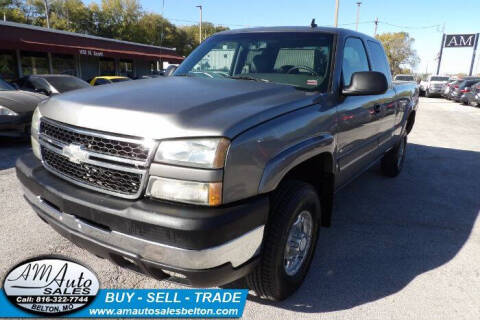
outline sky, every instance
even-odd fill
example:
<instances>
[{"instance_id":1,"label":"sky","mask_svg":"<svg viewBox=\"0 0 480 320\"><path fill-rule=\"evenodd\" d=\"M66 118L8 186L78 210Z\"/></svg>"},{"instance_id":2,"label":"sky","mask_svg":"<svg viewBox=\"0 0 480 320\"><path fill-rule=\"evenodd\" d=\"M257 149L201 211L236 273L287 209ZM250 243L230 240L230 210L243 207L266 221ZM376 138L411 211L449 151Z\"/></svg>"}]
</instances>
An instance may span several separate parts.
<instances>
[{"instance_id":1,"label":"sky","mask_svg":"<svg viewBox=\"0 0 480 320\"><path fill-rule=\"evenodd\" d=\"M415 40L414 46L421 61L414 71L431 73L436 71L437 63L436 58L440 50L443 26L445 23L445 33L451 34L458 33L464 34L473 33L480 33L480 0L463 0L459 2L448 0L403 0L397 1L389 0L340 0L339 17L339 26L344 28L355 29L357 2L361 1L359 31L370 35L374 33L374 21L378 16L379 22L377 33L407 31ZM196 5L203 5L203 20L216 24L228 26L232 29L257 26L282 26L309 25L312 18L316 18L316 23L320 26L333 26L334 22L335 0L148 0L139 0L144 10L162 14L174 23L180 25L198 23L199 17L199 10ZM473 48L448 48L443 51L440 73L468 73L471 61ZM474 73L480 73L480 50L479 48L474 68Z\"/></svg>"}]
</instances>

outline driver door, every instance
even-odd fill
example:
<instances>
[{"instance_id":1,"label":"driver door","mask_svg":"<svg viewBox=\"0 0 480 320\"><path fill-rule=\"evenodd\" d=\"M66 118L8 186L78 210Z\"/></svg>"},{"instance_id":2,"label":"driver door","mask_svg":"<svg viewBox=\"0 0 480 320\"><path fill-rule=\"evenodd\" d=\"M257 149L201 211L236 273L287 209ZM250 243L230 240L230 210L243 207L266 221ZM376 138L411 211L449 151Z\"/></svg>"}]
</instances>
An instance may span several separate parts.
<instances>
[{"instance_id":1,"label":"driver door","mask_svg":"<svg viewBox=\"0 0 480 320\"><path fill-rule=\"evenodd\" d=\"M340 173L336 182L338 187L346 183L367 166L376 158L375 152L378 147L378 142L377 135L380 130L380 123L382 110L378 103L378 96L374 95L368 95L364 96L350 96L346 97L340 96L340 100L337 106L337 119L338 123L337 136L337 159ZM361 39L356 37L348 37L345 41L343 50L342 73L342 82L343 87L349 87L353 73L363 71L371 71L371 69L365 45Z\"/></svg>"}]
</instances>

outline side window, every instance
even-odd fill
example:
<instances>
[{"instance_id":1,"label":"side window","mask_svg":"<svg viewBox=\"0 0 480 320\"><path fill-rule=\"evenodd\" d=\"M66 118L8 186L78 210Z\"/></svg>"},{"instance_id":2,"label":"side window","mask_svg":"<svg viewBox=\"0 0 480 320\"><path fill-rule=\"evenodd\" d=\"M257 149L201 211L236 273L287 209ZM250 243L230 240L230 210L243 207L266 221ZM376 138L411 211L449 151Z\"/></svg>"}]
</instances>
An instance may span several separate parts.
<instances>
[{"instance_id":1,"label":"side window","mask_svg":"<svg viewBox=\"0 0 480 320\"><path fill-rule=\"evenodd\" d=\"M372 69L375 71L381 72L386 76L387 80L391 80L391 74L389 64L386 58L383 48L379 43L372 41L367 41L367 45L372 59Z\"/></svg>"},{"instance_id":2,"label":"side window","mask_svg":"<svg viewBox=\"0 0 480 320\"><path fill-rule=\"evenodd\" d=\"M44 89L48 90L49 88L48 84L44 79L38 78L31 78L30 80L35 89Z\"/></svg>"},{"instance_id":3,"label":"side window","mask_svg":"<svg viewBox=\"0 0 480 320\"><path fill-rule=\"evenodd\" d=\"M368 60L363 44L361 40L357 38L348 38L345 43L342 68L343 76L344 86L349 86L351 82L351 78L353 73L363 71L369 71L369 67Z\"/></svg>"},{"instance_id":4,"label":"side window","mask_svg":"<svg viewBox=\"0 0 480 320\"><path fill-rule=\"evenodd\" d=\"M20 82L19 83L20 88L23 89L30 90L34 90L35 88L34 86L29 79L25 79Z\"/></svg>"}]
</instances>

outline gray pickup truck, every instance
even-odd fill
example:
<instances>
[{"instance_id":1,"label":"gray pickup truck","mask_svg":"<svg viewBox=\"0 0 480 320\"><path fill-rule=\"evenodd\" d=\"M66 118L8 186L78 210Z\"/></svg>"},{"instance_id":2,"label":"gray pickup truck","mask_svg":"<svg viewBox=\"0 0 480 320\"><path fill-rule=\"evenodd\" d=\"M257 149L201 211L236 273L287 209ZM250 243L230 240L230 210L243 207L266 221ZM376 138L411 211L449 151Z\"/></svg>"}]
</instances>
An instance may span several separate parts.
<instances>
[{"instance_id":1,"label":"gray pickup truck","mask_svg":"<svg viewBox=\"0 0 480 320\"><path fill-rule=\"evenodd\" d=\"M348 30L330 28L282 27L238 30L223 32L208 38L181 64L172 77L133 81L69 93L51 98L38 106L32 120L32 153L17 159L17 175L24 187L25 198L41 218L73 243L117 264L159 279L167 279L199 287L223 285L240 279L264 298L278 300L286 298L300 286L311 264L320 228L330 225L335 192L380 159L383 173L394 178L401 171L405 157L407 136L414 124L419 92L415 84L393 84L389 66L382 45L374 38Z\"/></svg>"}]
</instances>

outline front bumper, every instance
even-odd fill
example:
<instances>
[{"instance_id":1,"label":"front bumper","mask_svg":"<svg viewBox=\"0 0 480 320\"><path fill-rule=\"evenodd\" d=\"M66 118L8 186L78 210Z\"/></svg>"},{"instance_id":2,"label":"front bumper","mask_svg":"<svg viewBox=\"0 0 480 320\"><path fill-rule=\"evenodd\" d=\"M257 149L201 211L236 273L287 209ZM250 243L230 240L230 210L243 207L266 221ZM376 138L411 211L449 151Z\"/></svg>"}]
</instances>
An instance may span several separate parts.
<instances>
[{"instance_id":1,"label":"front bumper","mask_svg":"<svg viewBox=\"0 0 480 320\"><path fill-rule=\"evenodd\" d=\"M443 88L439 88L431 87L433 88L428 88L428 90L429 94L434 95L434 94L437 95L441 95L443 92L444 91Z\"/></svg>"},{"instance_id":2,"label":"front bumper","mask_svg":"<svg viewBox=\"0 0 480 320\"><path fill-rule=\"evenodd\" d=\"M264 227L268 212L268 200L265 196L231 206L216 208L195 207L164 203L148 199L126 200L94 192L71 184L46 171L41 164L33 155L29 154L20 158L17 162L17 176L24 186L26 199L41 218L48 223L58 232L76 244L103 258L107 258L120 265L149 275L158 279L168 279L187 284L202 287L221 285L237 279L249 273L256 265L263 238Z\"/></svg>"}]
</instances>

